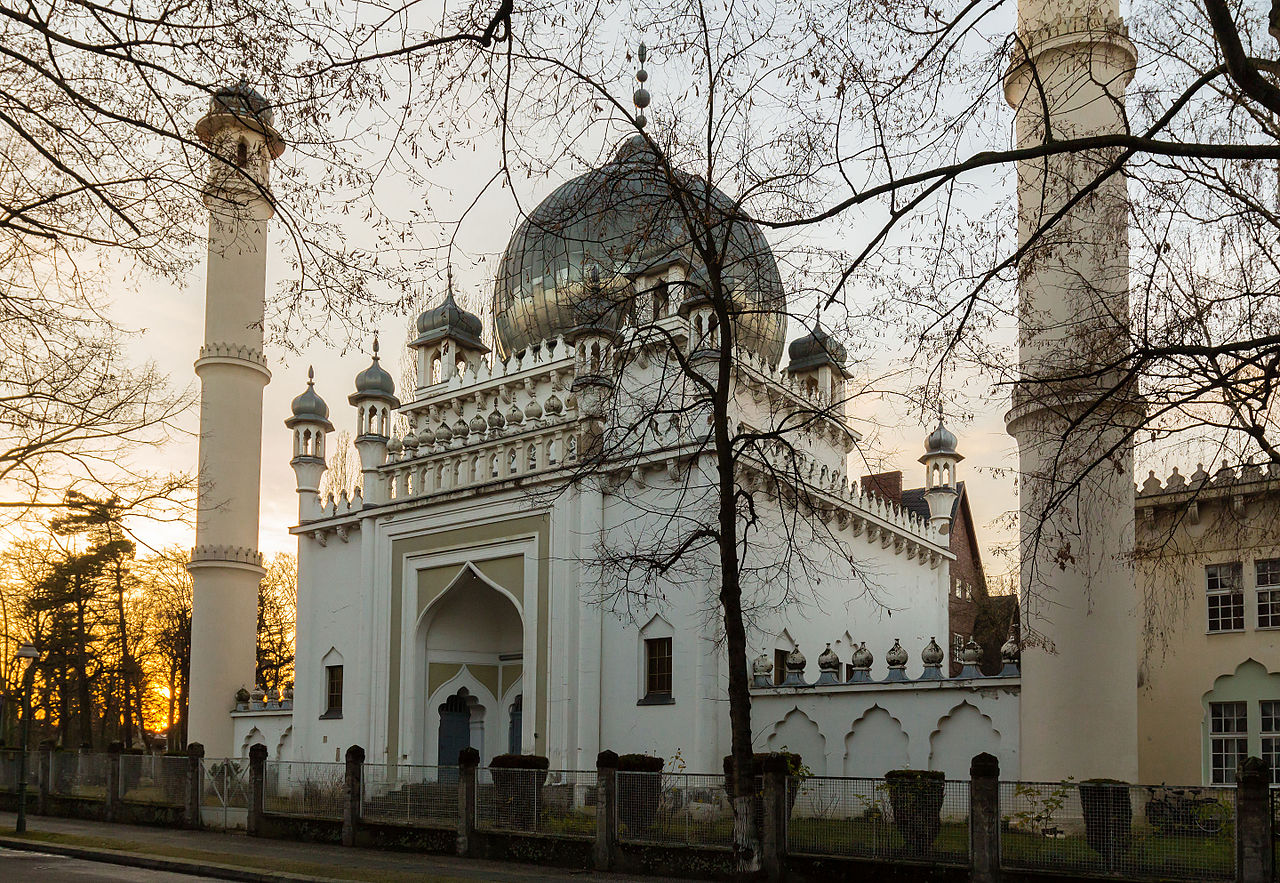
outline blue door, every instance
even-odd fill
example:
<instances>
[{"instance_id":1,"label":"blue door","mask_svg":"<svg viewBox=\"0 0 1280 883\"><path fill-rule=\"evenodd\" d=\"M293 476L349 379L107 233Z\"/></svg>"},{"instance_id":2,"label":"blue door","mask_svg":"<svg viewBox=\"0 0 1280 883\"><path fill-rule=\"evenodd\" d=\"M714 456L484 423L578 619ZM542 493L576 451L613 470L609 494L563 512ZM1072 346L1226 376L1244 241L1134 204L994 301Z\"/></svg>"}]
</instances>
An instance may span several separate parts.
<instances>
[{"instance_id":1,"label":"blue door","mask_svg":"<svg viewBox=\"0 0 1280 883\"><path fill-rule=\"evenodd\" d=\"M440 719L438 745L438 765L442 767L458 767L459 752L470 745L470 710L465 698L456 694L451 696L439 707ZM454 771L454 781L457 775Z\"/></svg>"}]
</instances>

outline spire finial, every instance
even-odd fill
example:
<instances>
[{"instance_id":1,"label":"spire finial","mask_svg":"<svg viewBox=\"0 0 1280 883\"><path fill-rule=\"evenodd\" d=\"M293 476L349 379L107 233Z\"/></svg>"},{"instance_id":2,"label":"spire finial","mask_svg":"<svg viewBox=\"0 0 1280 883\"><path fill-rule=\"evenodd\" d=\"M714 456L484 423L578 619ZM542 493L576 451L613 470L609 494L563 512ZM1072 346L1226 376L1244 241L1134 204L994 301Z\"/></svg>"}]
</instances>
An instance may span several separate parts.
<instances>
[{"instance_id":1,"label":"spire finial","mask_svg":"<svg viewBox=\"0 0 1280 883\"><path fill-rule=\"evenodd\" d=\"M379 359L379 346L378 335L376 331L373 340L373 359L376 363Z\"/></svg>"},{"instance_id":2,"label":"spire finial","mask_svg":"<svg viewBox=\"0 0 1280 883\"><path fill-rule=\"evenodd\" d=\"M314 370L313 366L309 366L308 373L308 386L313 386L314 382Z\"/></svg>"},{"instance_id":3,"label":"spire finial","mask_svg":"<svg viewBox=\"0 0 1280 883\"><path fill-rule=\"evenodd\" d=\"M644 67L648 55L646 46L642 41L638 48L638 58L640 65L635 76L639 85L633 93L633 102L637 109L635 124L638 129L643 129L647 122L644 112L650 102L650 94L644 86L648 78L648 74Z\"/></svg>"}]
</instances>

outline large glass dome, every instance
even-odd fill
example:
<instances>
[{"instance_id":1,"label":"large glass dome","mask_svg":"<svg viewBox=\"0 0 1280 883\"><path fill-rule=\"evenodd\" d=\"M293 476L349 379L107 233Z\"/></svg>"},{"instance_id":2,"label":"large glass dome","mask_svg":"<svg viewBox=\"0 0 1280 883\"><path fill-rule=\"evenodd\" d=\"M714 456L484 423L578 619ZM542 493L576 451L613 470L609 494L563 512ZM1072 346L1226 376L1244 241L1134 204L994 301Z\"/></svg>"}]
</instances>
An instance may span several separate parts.
<instances>
[{"instance_id":1,"label":"large glass dome","mask_svg":"<svg viewBox=\"0 0 1280 883\"><path fill-rule=\"evenodd\" d=\"M499 356L505 357L565 332L579 323L573 305L583 297L588 268L596 266L607 295L621 306L634 294L632 278L646 267L662 263L677 253L690 253L688 233L676 194L668 185L662 169L641 135L635 135L621 144L613 160L562 185L533 210L514 232L501 261L494 287L494 331ZM776 261L761 230L753 223L732 218L733 201L713 186L710 191L711 221L717 240L725 243L724 277L738 304L737 341L776 366L781 358L786 330L785 297ZM680 190L692 194L705 194L707 185L695 176L682 174ZM691 278L705 277L705 269L694 267Z\"/></svg>"}]
</instances>

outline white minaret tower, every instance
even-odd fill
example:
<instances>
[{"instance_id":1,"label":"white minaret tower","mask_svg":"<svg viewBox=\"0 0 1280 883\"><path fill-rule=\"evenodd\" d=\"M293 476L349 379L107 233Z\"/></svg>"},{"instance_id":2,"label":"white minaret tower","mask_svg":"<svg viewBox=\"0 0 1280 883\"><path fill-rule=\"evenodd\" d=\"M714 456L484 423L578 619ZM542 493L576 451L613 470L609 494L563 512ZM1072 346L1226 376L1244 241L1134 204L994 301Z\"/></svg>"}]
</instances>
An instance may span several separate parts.
<instances>
[{"instance_id":1,"label":"white minaret tower","mask_svg":"<svg viewBox=\"0 0 1280 883\"><path fill-rule=\"evenodd\" d=\"M356 391L348 397L348 402L357 408L357 425L354 443L361 458L363 501L373 503L387 502L389 496L384 477L377 470L386 462L393 414L400 404L395 395L394 379L380 366L378 341L376 335L373 342L372 364L356 376Z\"/></svg>"},{"instance_id":2,"label":"white minaret tower","mask_svg":"<svg viewBox=\"0 0 1280 883\"><path fill-rule=\"evenodd\" d=\"M952 521L952 512L958 495L957 464L965 458L957 452L957 437L944 426L940 417L938 425L926 440L926 453L918 460L926 466L925 498L930 510L930 525L944 535L948 535Z\"/></svg>"},{"instance_id":3,"label":"white minaret tower","mask_svg":"<svg viewBox=\"0 0 1280 883\"><path fill-rule=\"evenodd\" d=\"M293 455L290 464L295 472L297 492L299 496L299 521L317 518L320 513L319 487L322 476L327 469L326 454L326 435L333 430L327 405L314 389L314 369L309 367L307 389L291 402L291 416L285 420L285 426L293 431Z\"/></svg>"},{"instance_id":4,"label":"white minaret tower","mask_svg":"<svg viewBox=\"0 0 1280 883\"><path fill-rule=\"evenodd\" d=\"M188 741L203 743L211 756L235 756L231 711L236 690L254 683L257 593L264 572L258 547L263 389L271 377L262 351L268 223L274 212L268 188L269 163L284 150L269 103L243 82L217 92L195 131L213 154L203 199L210 212L204 345L194 366L201 381L199 466L196 541L188 567L193 577L193 597Z\"/></svg>"},{"instance_id":5,"label":"white minaret tower","mask_svg":"<svg viewBox=\"0 0 1280 883\"><path fill-rule=\"evenodd\" d=\"M1019 446L1023 633L1020 774L1027 782L1100 777L1137 781L1135 584L1132 565L1134 501L1131 445L1124 429L1137 419L1136 391L1117 394L1120 363L1128 349L1128 203L1125 177L1115 174L1064 212L1020 262L1019 313L1020 379L1006 423ZM1015 109L1018 145L1124 131L1124 97L1136 60L1115 0L1019 0L1018 49L1005 82L1006 97ZM1024 244L1115 160L1114 151L1065 154L1018 163L1019 242Z\"/></svg>"}]
</instances>

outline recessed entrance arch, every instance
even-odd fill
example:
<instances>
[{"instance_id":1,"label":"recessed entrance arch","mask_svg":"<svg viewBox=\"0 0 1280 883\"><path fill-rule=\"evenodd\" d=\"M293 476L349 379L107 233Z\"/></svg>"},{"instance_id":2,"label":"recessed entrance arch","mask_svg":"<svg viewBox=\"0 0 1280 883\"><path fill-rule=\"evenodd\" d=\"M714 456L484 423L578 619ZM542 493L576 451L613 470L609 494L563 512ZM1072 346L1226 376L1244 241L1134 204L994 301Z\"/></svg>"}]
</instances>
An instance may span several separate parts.
<instances>
[{"instance_id":1,"label":"recessed entrance arch","mask_svg":"<svg viewBox=\"0 0 1280 883\"><path fill-rule=\"evenodd\" d=\"M418 647L424 690L418 694L421 710L421 762L456 767L459 750L469 745L480 752L482 764L509 746L507 702L502 701L512 683L520 677L524 643L524 625L520 611L510 595L468 563L463 565L445 590L424 611L418 623ZM494 732L486 733L486 721Z\"/></svg>"}]
</instances>

